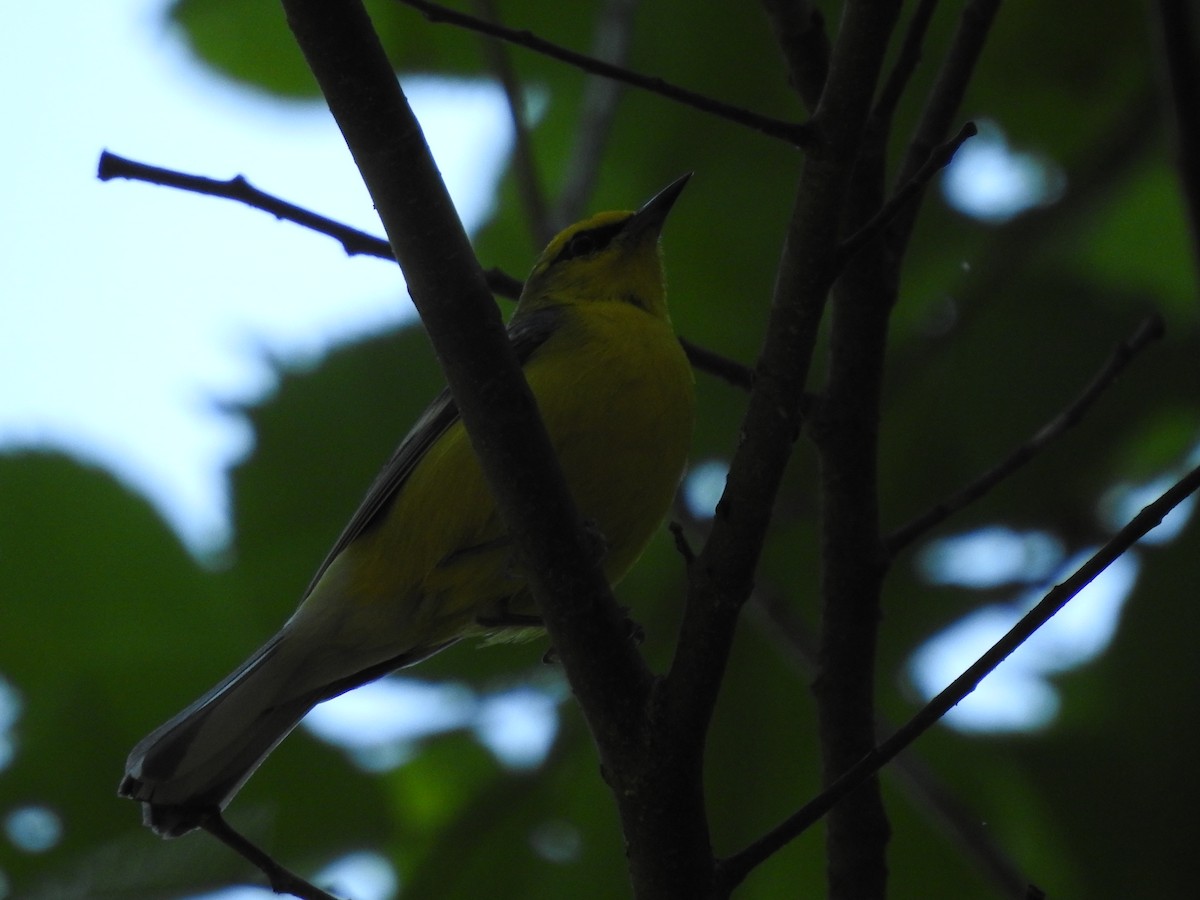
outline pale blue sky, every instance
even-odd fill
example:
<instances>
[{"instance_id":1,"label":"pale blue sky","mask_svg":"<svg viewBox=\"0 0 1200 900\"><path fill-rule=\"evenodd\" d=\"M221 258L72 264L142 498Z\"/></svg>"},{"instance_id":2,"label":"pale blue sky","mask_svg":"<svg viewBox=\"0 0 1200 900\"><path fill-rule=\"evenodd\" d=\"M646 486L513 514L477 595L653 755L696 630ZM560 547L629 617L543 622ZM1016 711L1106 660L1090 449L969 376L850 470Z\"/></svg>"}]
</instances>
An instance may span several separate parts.
<instances>
[{"instance_id":1,"label":"pale blue sky","mask_svg":"<svg viewBox=\"0 0 1200 900\"><path fill-rule=\"evenodd\" d=\"M329 114L319 102L285 104L222 80L192 61L179 35L165 22L163 0L23 4L23 24L0 35L0 114L7 136L0 149L5 177L0 183L0 386L0 452L30 446L62 448L114 471L152 501L194 549L212 547L227 532L226 466L248 448L249 435L240 421L217 408L220 401L252 399L272 387L264 357L308 359L339 341L396 323L411 310L397 268L388 262L346 257L338 244L234 203L128 181L99 182L94 175L100 150L218 178L244 174L258 187L375 233L380 231L367 195ZM494 88L440 86L416 80L406 86L468 228L484 221L508 142L510 127Z\"/></svg>"}]
</instances>

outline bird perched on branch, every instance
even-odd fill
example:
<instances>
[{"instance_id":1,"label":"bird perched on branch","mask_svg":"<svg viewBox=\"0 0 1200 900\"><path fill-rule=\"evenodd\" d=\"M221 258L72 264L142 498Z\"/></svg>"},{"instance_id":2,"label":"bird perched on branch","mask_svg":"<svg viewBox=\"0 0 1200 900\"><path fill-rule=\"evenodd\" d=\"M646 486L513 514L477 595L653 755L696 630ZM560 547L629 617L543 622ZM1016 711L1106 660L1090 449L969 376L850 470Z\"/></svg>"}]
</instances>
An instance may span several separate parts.
<instances>
[{"instance_id":1,"label":"bird perched on branch","mask_svg":"<svg viewBox=\"0 0 1200 900\"><path fill-rule=\"evenodd\" d=\"M182 836L222 809L268 754L314 705L399 668L411 665L468 636L488 634L537 619L534 603L514 561L503 526L452 398L444 390L417 422L370 488L363 502L316 573L298 608L280 631L223 681L137 744L128 759L120 794L144 803L144 823L165 837ZM694 416L693 377L668 316L659 235L667 215L688 180L685 175L634 212L606 212L571 226L554 238L535 264L509 326L509 335L579 510L605 537L604 573L614 585L629 571L667 511L684 469Z\"/></svg>"}]
</instances>

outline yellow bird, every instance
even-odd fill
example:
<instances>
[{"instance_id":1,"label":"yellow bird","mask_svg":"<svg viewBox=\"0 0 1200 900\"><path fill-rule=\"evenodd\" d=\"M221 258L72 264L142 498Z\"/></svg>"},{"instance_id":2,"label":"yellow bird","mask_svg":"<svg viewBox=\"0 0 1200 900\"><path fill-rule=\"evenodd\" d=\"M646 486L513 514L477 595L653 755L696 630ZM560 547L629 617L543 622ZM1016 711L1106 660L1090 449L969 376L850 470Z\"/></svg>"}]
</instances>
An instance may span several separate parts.
<instances>
[{"instance_id":1,"label":"yellow bird","mask_svg":"<svg viewBox=\"0 0 1200 900\"><path fill-rule=\"evenodd\" d=\"M453 400L444 390L417 422L369 489L365 499L318 570L299 607L281 630L226 679L137 744L128 759L120 794L142 802L144 823L166 838L185 834L223 807L272 750L314 705L398 668L418 662L460 639L535 621L536 610L525 581L515 569L505 532ZM508 330L576 503L605 538L604 574L614 585L627 573L666 514L684 469L694 418L693 375L668 318L659 236L664 220L689 178L684 175L635 212L605 212L570 227L554 238L532 269Z\"/></svg>"}]
</instances>

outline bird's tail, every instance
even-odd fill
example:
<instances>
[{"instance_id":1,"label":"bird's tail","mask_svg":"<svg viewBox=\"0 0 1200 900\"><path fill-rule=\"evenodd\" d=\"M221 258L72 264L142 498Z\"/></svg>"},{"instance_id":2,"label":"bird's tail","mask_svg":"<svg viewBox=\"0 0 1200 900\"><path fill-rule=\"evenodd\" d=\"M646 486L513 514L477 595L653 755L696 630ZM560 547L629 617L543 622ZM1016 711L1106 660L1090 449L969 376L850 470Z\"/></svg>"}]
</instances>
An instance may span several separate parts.
<instances>
[{"instance_id":1,"label":"bird's tail","mask_svg":"<svg viewBox=\"0 0 1200 900\"><path fill-rule=\"evenodd\" d=\"M289 649L285 631L273 638L225 680L138 743L129 756L119 794L144 802L144 822L164 837L176 837L198 826L208 814L221 809L272 749L290 732L303 716L321 698L310 690L297 693L295 676L302 663Z\"/></svg>"},{"instance_id":2,"label":"bird's tail","mask_svg":"<svg viewBox=\"0 0 1200 900\"><path fill-rule=\"evenodd\" d=\"M453 640L389 657L382 653L373 664L358 654L348 656L320 651L286 627L227 678L137 744L128 757L125 776L119 787L119 794L142 802L144 823L163 837L176 837L200 826L207 816L222 809L265 758L314 705L436 652Z\"/></svg>"}]
</instances>

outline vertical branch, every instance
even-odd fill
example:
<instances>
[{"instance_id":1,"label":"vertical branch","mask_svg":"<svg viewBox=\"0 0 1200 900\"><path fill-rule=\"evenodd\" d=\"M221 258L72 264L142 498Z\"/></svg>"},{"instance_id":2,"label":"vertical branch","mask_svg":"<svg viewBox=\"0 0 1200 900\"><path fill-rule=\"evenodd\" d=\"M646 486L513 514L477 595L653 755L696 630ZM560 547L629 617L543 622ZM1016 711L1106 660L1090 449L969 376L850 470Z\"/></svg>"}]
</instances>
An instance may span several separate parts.
<instances>
[{"instance_id":1,"label":"vertical branch","mask_svg":"<svg viewBox=\"0 0 1200 900\"><path fill-rule=\"evenodd\" d=\"M1194 263L1200 270L1200 15L1191 0L1157 0L1156 7L1173 115L1175 138L1175 157L1190 227Z\"/></svg>"},{"instance_id":2,"label":"vertical branch","mask_svg":"<svg viewBox=\"0 0 1200 900\"><path fill-rule=\"evenodd\" d=\"M830 47L822 14L809 0L761 0L764 9L788 68L789 82L809 111L816 110L828 72Z\"/></svg>"},{"instance_id":3,"label":"vertical branch","mask_svg":"<svg viewBox=\"0 0 1200 900\"><path fill-rule=\"evenodd\" d=\"M874 746L876 654L886 562L880 535L877 469L878 425L890 302L887 273L876 241L856 257L833 290L829 369L824 399L812 429L819 456L821 543L821 615L817 677L813 686L819 726L823 784L831 784ZM877 781L873 778L832 810L827 819L827 864L832 897L883 897L887 876L885 853L890 832ZM882 167L860 165L857 170L861 182L853 194L881 196Z\"/></svg>"},{"instance_id":4,"label":"vertical branch","mask_svg":"<svg viewBox=\"0 0 1200 900\"><path fill-rule=\"evenodd\" d=\"M968 0L960 16L956 30L935 82L926 99L916 131L909 143L897 173L896 184L903 185L912 179L935 148L944 141L958 112L984 44L1002 0ZM919 195L915 202L899 213L888 230L891 251L897 260L907 245L920 204Z\"/></svg>"},{"instance_id":5,"label":"vertical branch","mask_svg":"<svg viewBox=\"0 0 1200 900\"><path fill-rule=\"evenodd\" d=\"M822 560L819 672L814 688L819 723L824 783L830 786L874 749L876 661L887 555L880 532L877 470L881 399L890 315L897 298L902 254L919 207L920 193L894 218L887 241L869 241L838 280L833 292L828 381L813 433L820 459ZM827 865L832 898L883 897L887 882L886 849L890 831L876 777L872 776L831 810L827 820ZM910 182L945 136L960 103L1000 0L969 0L900 171L897 184ZM917 57L932 5L927 3L918 8L893 79L887 85L860 155L842 226L856 228L883 206L890 112Z\"/></svg>"},{"instance_id":6,"label":"vertical branch","mask_svg":"<svg viewBox=\"0 0 1200 900\"><path fill-rule=\"evenodd\" d=\"M754 384L742 429L743 438L731 462L726 489L716 509L709 538L690 567L689 597L675 658L662 687L664 706L683 740L702 741L728 654L739 611L749 594L776 493L803 421L804 391L828 292L837 273L839 231L830 224L840 222L887 45L899 11L899 2L867 3L848 1L834 46L829 71L814 120L819 140L804 163L776 282L768 331L756 368ZM841 884L831 884L831 898L883 896L882 874L878 891L852 894ZM884 873L882 857L869 866L871 873Z\"/></svg>"},{"instance_id":7,"label":"vertical branch","mask_svg":"<svg viewBox=\"0 0 1200 900\"><path fill-rule=\"evenodd\" d=\"M580 108L580 117L564 183L552 215L553 224L559 229L581 217L595 187L608 137L623 89L619 82L592 74L586 81ZM633 19L639 0L607 0L600 12L593 38L591 52L594 57L607 63L623 67L627 61L633 26Z\"/></svg>"},{"instance_id":8,"label":"vertical branch","mask_svg":"<svg viewBox=\"0 0 1200 900\"><path fill-rule=\"evenodd\" d=\"M510 117L514 130L514 168L519 194L525 207L536 246L544 246L558 229L550 218L538 175L531 137L524 113L525 106L523 92L506 48L502 42L495 38L485 37L481 39L490 65L500 82L505 94ZM476 0L484 19L498 23L499 16L494 0Z\"/></svg>"}]
</instances>

